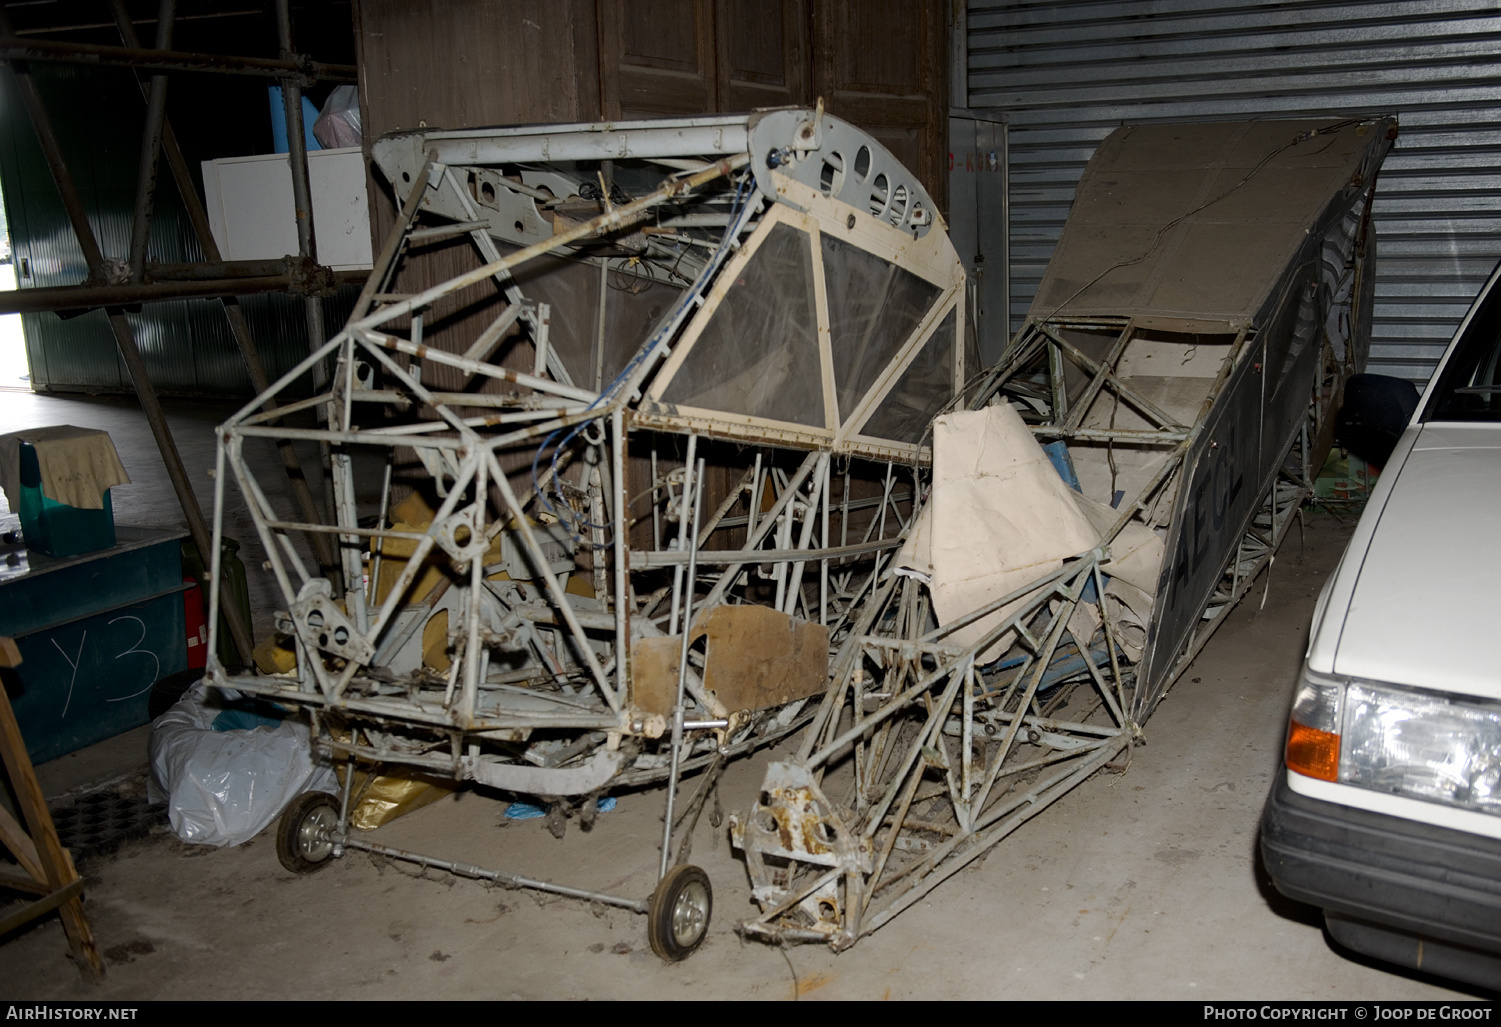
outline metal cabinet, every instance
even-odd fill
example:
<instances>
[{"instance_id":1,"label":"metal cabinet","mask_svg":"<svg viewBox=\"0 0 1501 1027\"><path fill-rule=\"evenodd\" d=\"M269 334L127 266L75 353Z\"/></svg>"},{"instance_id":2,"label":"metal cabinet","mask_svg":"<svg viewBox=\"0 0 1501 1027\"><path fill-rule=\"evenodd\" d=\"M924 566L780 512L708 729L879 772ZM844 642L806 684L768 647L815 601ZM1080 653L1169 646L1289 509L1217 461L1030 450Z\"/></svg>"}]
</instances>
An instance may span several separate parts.
<instances>
[{"instance_id":1,"label":"metal cabinet","mask_svg":"<svg viewBox=\"0 0 1501 1027\"><path fill-rule=\"evenodd\" d=\"M13 680L19 687L10 697L33 763L44 762L149 722L147 704L152 685L160 678L187 668L180 541L187 533L181 529L116 527L117 545L78 557L54 559L23 550L18 543L0 547L0 633L15 638L23 659ZM16 517L0 519L6 532L15 530Z\"/></svg>"}]
</instances>

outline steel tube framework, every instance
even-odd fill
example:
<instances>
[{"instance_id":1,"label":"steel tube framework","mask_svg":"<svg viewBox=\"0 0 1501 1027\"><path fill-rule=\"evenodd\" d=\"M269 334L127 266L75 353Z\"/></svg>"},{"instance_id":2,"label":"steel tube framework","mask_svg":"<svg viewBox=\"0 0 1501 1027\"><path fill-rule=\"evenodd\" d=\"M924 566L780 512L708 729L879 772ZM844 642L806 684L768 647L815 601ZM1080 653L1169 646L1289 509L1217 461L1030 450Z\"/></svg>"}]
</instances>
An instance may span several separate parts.
<instances>
[{"instance_id":1,"label":"steel tube framework","mask_svg":"<svg viewBox=\"0 0 1501 1027\"><path fill-rule=\"evenodd\" d=\"M434 160L439 137L402 152L415 163L382 165L389 179L409 181L397 230L386 242L348 324L224 424L219 457L242 493L288 607L278 622L296 653L296 671L282 676L236 675L215 663L214 682L311 708L319 749L341 759L402 764L511 790L584 800L607 787L666 779L670 796L662 843L662 880L675 880L711 785L703 783L680 819L675 797L682 775L709 767L712 782L725 759L795 731L808 721L807 700L828 681L829 633L873 629L863 607L877 594L882 563L911 523L914 490L895 490L892 462L868 470L881 495L852 498L849 474L832 474L832 452L778 454L773 420L727 492L717 493L700 446L728 435L657 408L646 428L639 407L694 343L700 346L749 256L778 230L816 241L820 218L847 228L857 220L846 205L821 212L816 196L790 207L760 189L765 159L694 143L695 161L679 160L666 125L618 127L641 146L666 148L638 167L615 165L636 184L627 196L596 189L598 211L581 222L559 222L543 240L512 240L486 216L471 185L481 173ZM918 249L914 273L941 284L866 397L857 397L835 446L925 458L916 441L867 443L857 431L948 318L951 328L925 355L953 367L945 398L957 398L961 332L952 328L963 269L940 233ZM548 345L546 304L532 300L513 274L554 256L597 262L606 288L587 318L595 364L617 352L614 379L567 366L562 348ZM684 287L631 354L610 331L611 249L649 218L674 223L671 236L648 236L647 271L670 258ZM260 485L244 455L244 442L261 437L319 442L330 454L335 489L330 517L299 517ZM378 503L361 496L350 469L360 448L387 453L409 446L430 476L435 503L418 526L396 524L388 457ZM422 340L421 318L435 302L488 280L506 307L457 353ZM391 295L388 285L408 248L437 234L470 235L478 266L413 295ZM586 165L560 180L554 143L595 145L610 135L588 128L531 139L532 160L551 161L546 193L522 180L513 195L542 208L562 188L576 206L600 178ZM775 657L778 650L730 641L744 630L799 633L800 664L770 671L760 686L718 668L724 660ZM912 238L868 209L856 243L887 261L904 260ZM333 544L341 573L334 582L313 573L300 553L317 538ZM326 360L334 366L313 397L288 403L280 395L290 382ZM438 390L423 383L407 360L441 365L464 383ZM786 126L785 144L816 150L814 113ZM754 127L741 117L690 129L746 139ZM275 419L307 408L327 411L316 428L276 426ZM365 846L347 832L350 796L340 800L340 845ZM646 518L656 525L647 548L631 537L631 524ZM649 463L652 478L633 501L629 476ZM420 223L423 208L452 219L448 228ZM901 183L913 204L929 202L914 180ZM716 624L751 617L726 636ZM776 190L810 188L791 177Z\"/></svg>"},{"instance_id":2,"label":"steel tube framework","mask_svg":"<svg viewBox=\"0 0 1501 1027\"><path fill-rule=\"evenodd\" d=\"M1225 579L1176 616L1196 621L1186 642L1152 647L1173 599L1188 493L1205 494L1217 451L1237 452L1232 404L1260 401L1268 338L1249 326L1176 343L1132 316L1035 317L990 372L966 365L964 269L910 176L877 195L858 167L904 173L872 138L816 110L658 123L400 134L373 148L387 181L403 183L402 213L347 324L221 428L220 460L241 490L287 605L278 622L297 664L288 674L243 676L210 662L215 683L309 709L319 750L343 761L403 765L546 799L556 813L587 812L607 789L666 781L657 891L644 904L656 951L673 959L692 949L661 937L662 925L705 924L707 892L683 861L724 760L801 729L796 755L772 765L756 805L730 818L761 912L738 926L749 937L847 947L884 924L1092 775L1123 770L1160 695L1269 559L1309 487L1309 431L1258 433L1255 479L1236 484L1232 542L1202 571ZM1099 503L1090 544L963 610L939 612L939 587L907 551L934 510L936 423L1005 405L1025 446L1055 440L1109 502ZM316 441L330 452L334 490L327 518L298 518L257 482L242 445L263 436ZM445 235L471 238L473 266L412 295L388 291L410 246ZM470 336L431 346L421 320L438 301L489 282ZM474 876L596 899L591 892L371 845L351 832L348 793L332 841ZM273 427L290 381L328 360L327 382L292 408L326 410L319 428ZM1132 369L1144 343L1182 368L1204 347L1191 381L1163 384ZM394 496L390 464L398 447L412 450L422 472L417 497ZM336 547L337 581L313 574L300 553L317 537ZM355 486L353 455L377 454L384 470L377 496ZM1133 573L1146 606L1128 607L1126 559L1137 551L1158 562ZM661 298L646 325L616 315L645 290ZM550 274L600 286L593 295L552 288ZM443 365L442 389L421 379L419 365ZM544 312L564 295L577 307L550 321ZM706 772L680 811L683 777ZM900 289L915 297L904 312L885 305Z\"/></svg>"}]
</instances>

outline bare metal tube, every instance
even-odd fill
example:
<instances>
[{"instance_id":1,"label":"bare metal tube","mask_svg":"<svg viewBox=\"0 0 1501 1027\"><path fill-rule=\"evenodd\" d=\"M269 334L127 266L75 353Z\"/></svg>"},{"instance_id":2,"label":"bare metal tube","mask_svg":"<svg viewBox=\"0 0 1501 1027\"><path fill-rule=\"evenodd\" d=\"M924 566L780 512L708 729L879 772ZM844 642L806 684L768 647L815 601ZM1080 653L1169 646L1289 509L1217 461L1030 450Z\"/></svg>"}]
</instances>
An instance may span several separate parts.
<instances>
[{"instance_id":1,"label":"bare metal tube","mask_svg":"<svg viewBox=\"0 0 1501 1027\"><path fill-rule=\"evenodd\" d=\"M554 604L567 623L571 633L578 642L581 654L602 694L613 711L620 713L622 699L611 686L584 634L584 630L556 580L549 574L539 572L540 578L545 584ZM506 477L492 451L486 450L485 454L495 486L499 489L510 513L515 520L524 545L537 567L544 568L548 565L542 550Z\"/></svg>"},{"instance_id":2,"label":"bare metal tube","mask_svg":"<svg viewBox=\"0 0 1501 1027\"><path fill-rule=\"evenodd\" d=\"M462 131L425 133L423 140L443 163L460 165L499 164L536 159L539 148L545 160L558 161L625 159L644 154L656 157L698 157L742 153L749 143L745 115L726 117L705 117L690 121L663 122L659 128L649 122L639 123L624 131L608 124L550 126L511 133L501 129L468 136Z\"/></svg>"},{"instance_id":3,"label":"bare metal tube","mask_svg":"<svg viewBox=\"0 0 1501 1027\"><path fill-rule=\"evenodd\" d=\"M618 694L624 699L628 694L629 675L630 617L633 612L628 600L629 572L624 526L628 521L624 452L625 444L623 412L616 410L611 413L611 455L613 464L612 486L616 494L613 538L616 646L616 677Z\"/></svg>"},{"instance_id":4,"label":"bare metal tube","mask_svg":"<svg viewBox=\"0 0 1501 1027\"><path fill-rule=\"evenodd\" d=\"M798 545L798 549L804 553L805 559L795 562L792 566L784 614L795 615L797 602L801 595L801 584L806 564L806 560L824 490L828 483L828 468L830 460L828 454L822 454L818 465L814 472L815 480L813 492L807 500L807 514L803 523Z\"/></svg>"},{"instance_id":5,"label":"bare metal tube","mask_svg":"<svg viewBox=\"0 0 1501 1027\"><path fill-rule=\"evenodd\" d=\"M129 256L130 275L133 281L140 281L143 274L155 200L165 113L168 80L166 75L158 73L151 77L147 105L147 116L142 139ZM159 50L169 49L175 14L175 0L159 0L156 45Z\"/></svg>"},{"instance_id":6,"label":"bare metal tube","mask_svg":"<svg viewBox=\"0 0 1501 1027\"><path fill-rule=\"evenodd\" d=\"M793 499L801 485L817 464L821 455L817 453L809 453L789 481L782 494L746 542L746 550L752 549L762 541L776 523L778 517ZM721 601L725 593L734 585L745 563L753 561L747 560L729 566L703 602L703 606L709 609Z\"/></svg>"},{"instance_id":7,"label":"bare metal tube","mask_svg":"<svg viewBox=\"0 0 1501 1027\"><path fill-rule=\"evenodd\" d=\"M700 457L696 469L692 520L684 534L690 547L686 589L684 597L683 626L671 741L671 761L667 784L666 810L661 854L659 879L666 876L669 859L676 789L682 751L685 727L685 709L684 705L689 646L696 564L693 558L697 552L697 527L702 505L704 462ZM693 447L694 436L690 436L690 461Z\"/></svg>"},{"instance_id":8,"label":"bare metal tube","mask_svg":"<svg viewBox=\"0 0 1501 1027\"><path fill-rule=\"evenodd\" d=\"M559 885L547 881L485 869L473 865L439 859L396 848L348 838L341 843L348 848L444 870L462 876L480 880L488 880L510 887L526 888L626 909L645 914L650 904L645 900L634 900L599 892Z\"/></svg>"},{"instance_id":9,"label":"bare metal tube","mask_svg":"<svg viewBox=\"0 0 1501 1027\"><path fill-rule=\"evenodd\" d=\"M687 452L684 467L684 480L678 522L679 530L677 552L686 554L690 548L689 524L690 504L696 482L693 473L697 439L696 433L688 436ZM682 564L678 564L674 570L671 607L667 630L669 634L676 634L679 629L679 612L683 605L683 575ZM693 586L690 580L688 587L691 592Z\"/></svg>"},{"instance_id":10,"label":"bare metal tube","mask_svg":"<svg viewBox=\"0 0 1501 1027\"><path fill-rule=\"evenodd\" d=\"M618 207L576 227L428 289L409 298L389 305L350 323L351 329L371 329L417 311L444 296L488 279L566 245L630 223L650 209L743 166L750 160L748 154L741 153L736 157L719 160L708 170L667 185L640 199Z\"/></svg>"},{"instance_id":11,"label":"bare metal tube","mask_svg":"<svg viewBox=\"0 0 1501 1027\"><path fill-rule=\"evenodd\" d=\"M472 374L482 374L496 379L517 383L536 390L583 402L593 402L599 395L589 390L565 385L555 381L452 354L437 349L373 331L359 331L360 336L370 343L462 370Z\"/></svg>"},{"instance_id":12,"label":"bare metal tube","mask_svg":"<svg viewBox=\"0 0 1501 1027\"><path fill-rule=\"evenodd\" d=\"M167 71L182 71L252 76L275 79L294 78L303 80L352 83L357 81L357 69L351 65L328 64L302 59L260 58L111 46L37 39L21 40L6 26L0 45L0 61L32 61Z\"/></svg>"}]
</instances>

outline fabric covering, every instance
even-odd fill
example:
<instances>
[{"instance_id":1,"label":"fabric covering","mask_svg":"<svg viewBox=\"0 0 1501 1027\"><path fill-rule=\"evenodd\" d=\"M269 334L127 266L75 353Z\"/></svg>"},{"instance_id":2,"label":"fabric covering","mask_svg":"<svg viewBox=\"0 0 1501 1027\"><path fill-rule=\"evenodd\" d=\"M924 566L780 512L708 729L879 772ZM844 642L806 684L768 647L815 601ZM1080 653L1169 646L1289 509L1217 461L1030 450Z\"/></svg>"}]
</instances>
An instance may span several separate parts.
<instances>
[{"instance_id":1,"label":"fabric covering","mask_svg":"<svg viewBox=\"0 0 1501 1027\"><path fill-rule=\"evenodd\" d=\"M0 485L13 512L20 508L20 442L28 442L35 448L39 466L42 492L46 498L80 509L102 510L105 490L130 481L108 432L68 425L27 429L0 436Z\"/></svg>"},{"instance_id":2,"label":"fabric covering","mask_svg":"<svg viewBox=\"0 0 1501 1027\"><path fill-rule=\"evenodd\" d=\"M928 583L939 624L946 624L1061 568L1064 560L1093 548L1116 518L1116 511L1070 490L1013 407L1002 405L944 415L934 420L934 467L932 492L897 560L896 573L912 575ZM1109 546L1114 559L1100 568L1129 587L1106 593L1115 601L1108 605L1113 619L1130 621L1140 632L1148 620L1165 549L1157 534L1140 522L1128 524ZM1026 601L1025 597L952 634L948 640L961 645L975 644ZM979 656L982 663L997 659L1015 640L1009 631ZM1127 643L1127 652L1139 657L1139 648ZM1083 619L1074 626L1088 631Z\"/></svg>"},{"instance_id":3,"label":"fabric covering","mask_svg":"<svg viewBox=\"0 0 1501 1027\"><path fill-rule=\"evenodd\" d=\"M1389 121L1258 121L1123 126L1103 140L1080 180L1067 223L1031 305L1029 317L1135 316L1140 324L1180 331L1226 331L1259 323L1274 302L1288 263L1338 207L1349 205L1371 179L1395 136L1395 122Z\"/></svg>"}]
</instances>

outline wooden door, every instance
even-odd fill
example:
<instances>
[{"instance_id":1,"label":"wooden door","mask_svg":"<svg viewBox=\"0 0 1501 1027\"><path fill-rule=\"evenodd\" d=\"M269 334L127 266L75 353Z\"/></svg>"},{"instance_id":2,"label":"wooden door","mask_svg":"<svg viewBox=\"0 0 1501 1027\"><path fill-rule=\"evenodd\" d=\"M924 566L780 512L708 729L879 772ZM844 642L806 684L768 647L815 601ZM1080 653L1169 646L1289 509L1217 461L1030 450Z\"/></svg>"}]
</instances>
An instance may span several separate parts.
<instances>
[{"instance_id":1,"label":"wooden door","mask_svg":"<svg viewBox=\"0 0 1501 1027\"><path fill-rule=\"evenodd\" d=\"M827 110L872 134L919 177L941 210L947 212L947 127L948 86L945 5L937 0L862 0L857 4L834 0L810 0L814 46L812 73L813 92L824 99Z\"/></svg>"},{"instance_id":2,"label":"wooden door","mask_svg":"<svg viewBox=\"0 0 1501 1027\"><path fill-rule=\"evenodd\" d=\"M646 118L720 111L712 0L599 0L599 41L601 97L604 117L608 120Z\"/></svg>"},{"instance_id":3,"label":"wooden door","mask_svg":"<svg viewBox=\"0 0 1501 1027\"><path fill-rule=\"evenodd\" d=\"M505 4L472 0L435 0L419 5L403 0L360 0L355 8L361 106L373 243L376 253L394 224L400 203L368 158L370 145L384 133L420 128L458 128L525 123L594 121L600 118L596 0L509 0ZM487 281L440 301L427 315L426 344L457 350L499 311L493 306L454 316L459 307L497 292ZM393 287L404 292L419 291L477 266L473 243L462 237L409 254ZM448 367L429 368L429 385L457 388L464 376ZM509 356L501 362L530 369L528 352Z\"/></svg>"},{"instance_id":4,"label":"wooden door","mask_svg":"<svg viewBox=\"0 0 1501 1027\"><path fill-rule=\"evenodd\" d=\"M760 108L811 104L810 25L805 0L781 0L780 4L758 0L717 0L715 5L716 61L721 112L737 112Z\"/></svg>"}]
</instances>

